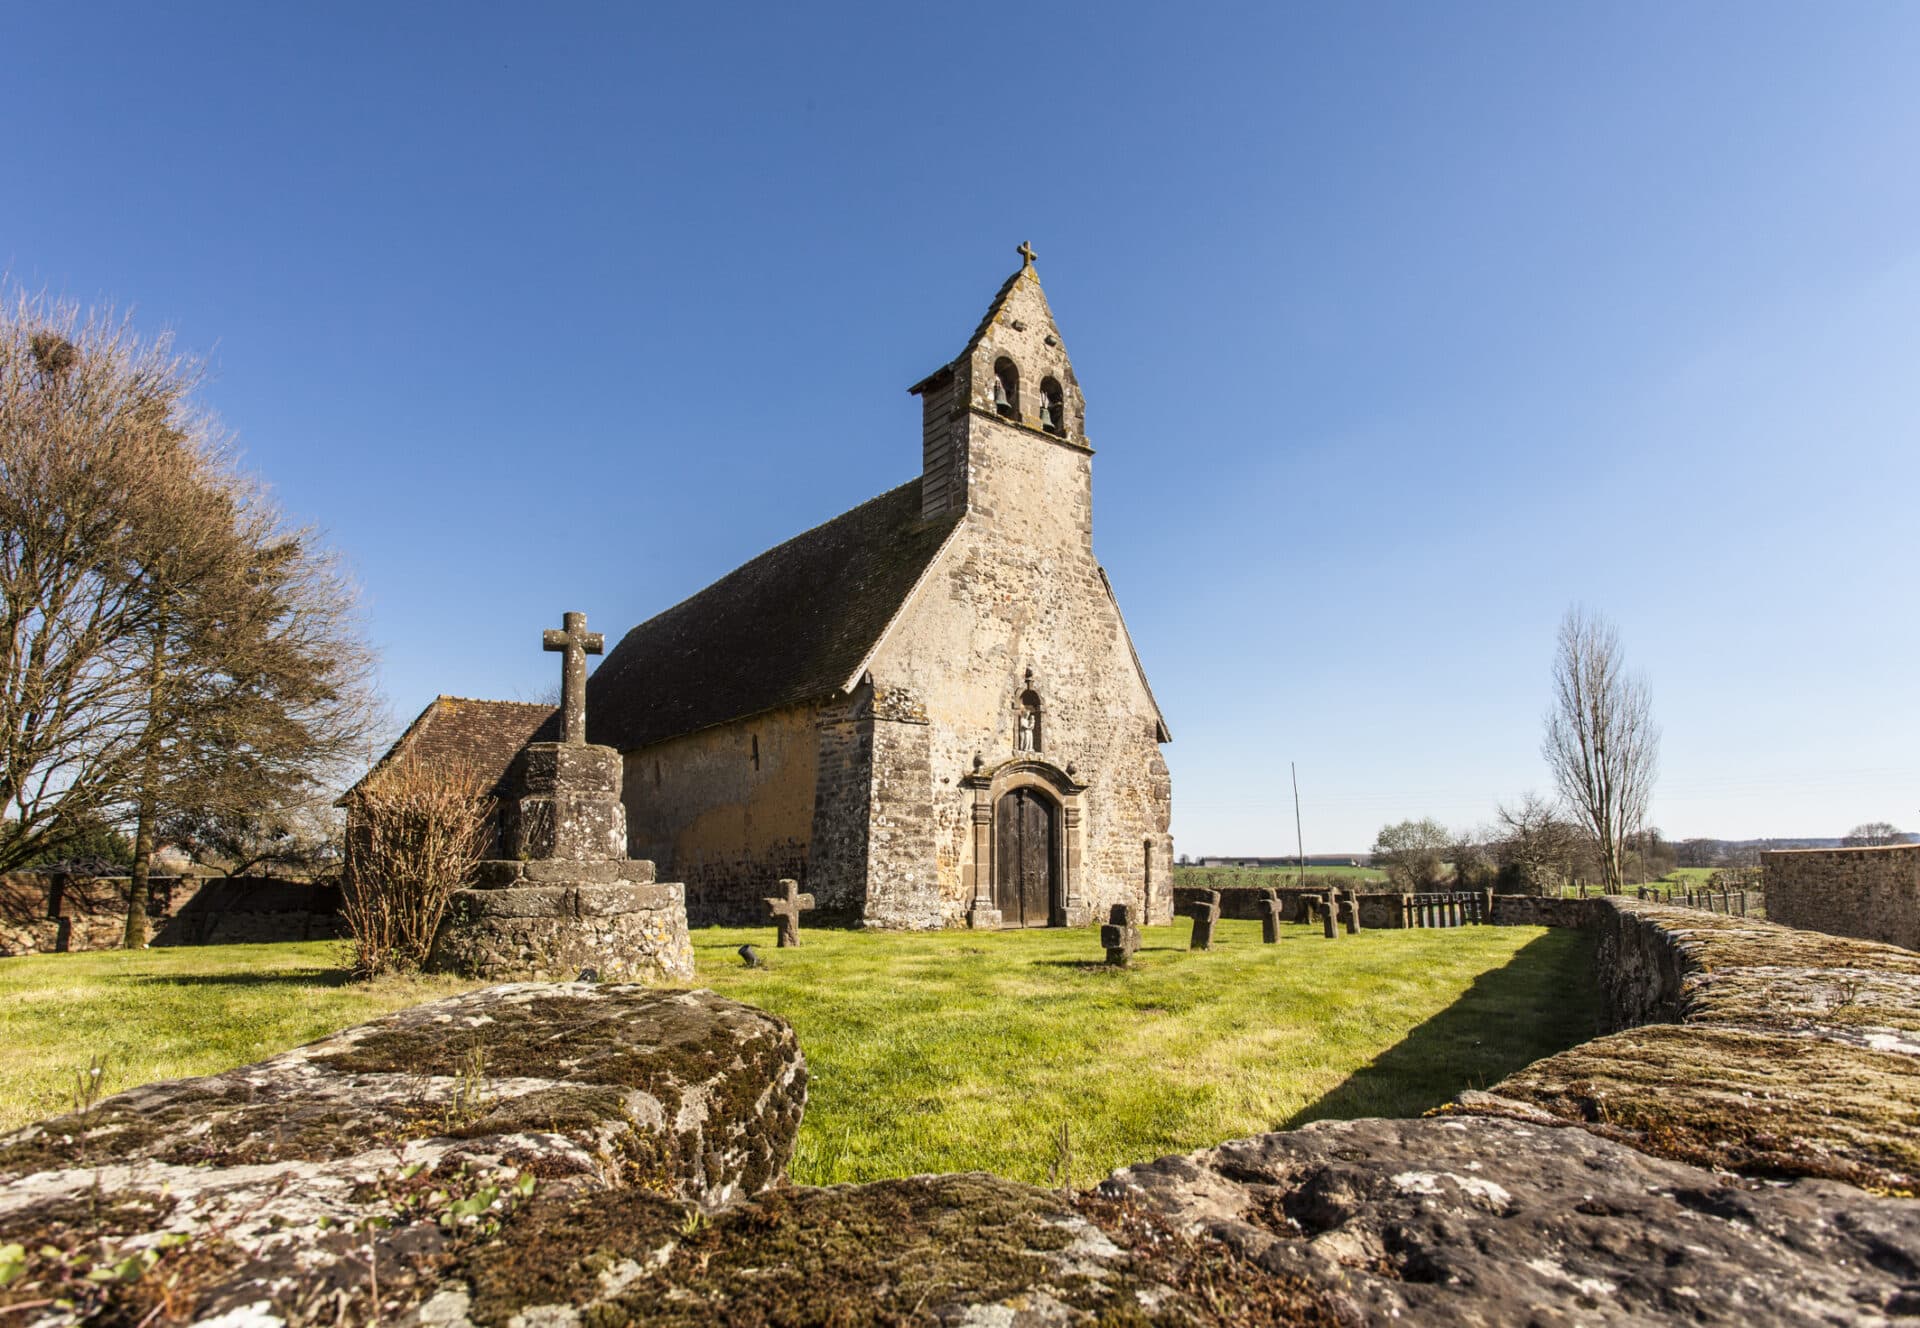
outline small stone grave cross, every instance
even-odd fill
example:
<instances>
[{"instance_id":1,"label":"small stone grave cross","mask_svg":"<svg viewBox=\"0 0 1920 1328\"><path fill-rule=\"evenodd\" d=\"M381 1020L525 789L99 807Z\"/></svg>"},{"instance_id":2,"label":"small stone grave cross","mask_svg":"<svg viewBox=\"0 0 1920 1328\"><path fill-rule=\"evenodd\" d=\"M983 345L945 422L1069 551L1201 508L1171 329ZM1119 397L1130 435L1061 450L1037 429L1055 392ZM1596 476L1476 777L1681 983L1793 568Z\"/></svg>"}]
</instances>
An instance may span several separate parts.
<instances>
[{"instance_id":1,"label":"small stone grave cross","mask_svg":"<svg viewBox=\"0 0 1920 1328\"><path fill-rule=\"evenodd\" d=\"M1348 893L1341 897L1338 904L1339 921L1343 924L1347 934L1355 934L1361 929L1358 916L1358 894Z\"/></svg>"},{"instance_id":2,"label":"small stone grave cross","mask_svg":"<svg viewBox=\"0 0 1920 1328\"><path fill-rule=\"evenodd\" d=\"M585 654L602 654L604 647L604 634L586 631L586 614L579 612L566 612L563 616L563 629L546 629L543 634L543 648L548 652L563 652L563 679L562 698L563 742L580 746L586 742Z\"/></svg>"},{"instance_id":3,"label":"small stone grave cross","mask_svg":"<svg viewBox=\"0 0 1920 1328\"><path fill-rule=\"evenodd\" d=\"M815 902L812 893L800 893L797 880L782 878L778 883L783 895L765 898L778 929L777 948L797 947L800 943L799 916L801 912L813 909Z\"/></svg>"},{"instance_id":4,"label":"small stone grave cross","mask_svg":"<svg viewBox=\"0 0 1920 1328\"><path fill-rule=\"evenodd\" d=\"M1127 967L1140 944L1139 928L1134 924L1131 905L1117 904L1112 907L1109 922L1101 926L1100 939L1106 950L1106 963L1113 966Z\"/></svg>"},{"instance_id":5,"label":"small stone grave cross","mask_svg":"<svg viewBox=\"0 0 1920 1328\"><path fill-rule=\"evenodd\" d=\"M1281 939L1280 926L1286 905L1274 889L1270 888L1264 891L1258 902L1261 915L1263 943L1272 944L1278 943Z\"/></svg>"},{"instance_id":6,"label":"small stone grave cross","mask_svg":"<svg viewBox=\"0 0 1920 1328\"><path fill-rule=\"evenodd\" d=\"M1190 941L1190 950L1210 951L1214 926L1221 913L1221 896L1219 890L1204 890L1187 906L1194 923Z\"/></svg>"},{"instance_id":7,"label":"small stone grave cross","mask_svg":"<svg viewBox=\"0 0 1920 1328\"><path fill-rule=\"evenodd\" d=\"M1336 917L1339 907L1339 894L1337 889L1331 889L1320 907L1319 911L1324 936L1329 939L1337 939L1339 932Z\"/></svg>"}]
</instances>

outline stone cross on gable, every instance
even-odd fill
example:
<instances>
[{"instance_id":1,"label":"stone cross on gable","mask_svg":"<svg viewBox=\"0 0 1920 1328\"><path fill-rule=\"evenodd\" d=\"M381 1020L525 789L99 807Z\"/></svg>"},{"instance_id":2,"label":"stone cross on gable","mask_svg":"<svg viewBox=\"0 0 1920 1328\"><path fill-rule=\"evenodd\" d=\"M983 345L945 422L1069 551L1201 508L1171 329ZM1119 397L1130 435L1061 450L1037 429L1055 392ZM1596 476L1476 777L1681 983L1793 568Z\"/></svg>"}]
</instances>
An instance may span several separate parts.
<instances>
[{"instance_id":1,"label":"stone cross on gable","mask_svg":"<svg viewBox=\"0 0 1920 1328\"><path fill-rule=\"evenodd\" d=\"M543 634L543 649L550 652L563 652L563 680L562 699L563 739L565 743L578 745L586 743L585 654L602 654L604 647L604 634L586 631L586 614L579 612L566 612L563 616L563 629L546 629Z\"/></svg>"},{"instance_id":2,"label":"stone cross on gable","mask_svg":"<svg viewBox=\"0 0 1920 1328\"><path fill-rule=\"evenodd\" d=\"M765 898L778 929L777 948L786 948L800 945L799 916L802 911L811 910L816 903L811 893L800 893L797 880L783 878L777 884L782 890L782 895Z\"/></svg>"}]
</instances>

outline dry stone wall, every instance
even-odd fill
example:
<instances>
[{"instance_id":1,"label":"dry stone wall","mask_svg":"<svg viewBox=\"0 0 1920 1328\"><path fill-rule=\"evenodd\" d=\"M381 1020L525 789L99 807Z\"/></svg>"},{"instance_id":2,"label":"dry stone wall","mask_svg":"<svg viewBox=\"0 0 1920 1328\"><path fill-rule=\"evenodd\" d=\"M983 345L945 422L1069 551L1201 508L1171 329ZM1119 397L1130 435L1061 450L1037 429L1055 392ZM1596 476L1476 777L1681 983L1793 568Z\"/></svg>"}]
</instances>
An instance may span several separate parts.
<instances>
[{"instance_id":1,"label":"dry stone wall","mask_svg":"<svg viewBox=\"0 0 1920 1328\"><path fill-rule=\"evenodd\" d=\"M148 912L149 943L156 946L278 942L337 938L346 934L337 886L249 877L209 880L191 877L157 876L151 878ZM89 878L19 872L0 879L0 956L116 949L122 945L130 882L126 877Z\"/></svg>"},{"instance_id":2,"label":"dry stone wall","mask_svg":"<svg viewBox=\"0 0 1920 1328\"><path fill-rule=\"evenodd\" d=\"M1464 1111L1555 1124L1573 1124L1662 1157L1758 1177L1823 1176L1896 1194L1920 1191L1920 956L1892 946L1832 937L1761 921L1610 897L1595 901L1596 978L1605 999L1607 1035L1529 1066L1484 1093L1464 1094Z\"/></svg>"},{"instance_id":3,"label":"dry stone wall","mask_svg":"<svg viewBox=\"0 0 1920 1328\"><path fill-rule=\"evenodd\" d=\"M1764 892L1769 917L1792 926L1920 950L1920 844L1853 848L1771 851L1762 854Z\"/></svg>"}]
</instances>

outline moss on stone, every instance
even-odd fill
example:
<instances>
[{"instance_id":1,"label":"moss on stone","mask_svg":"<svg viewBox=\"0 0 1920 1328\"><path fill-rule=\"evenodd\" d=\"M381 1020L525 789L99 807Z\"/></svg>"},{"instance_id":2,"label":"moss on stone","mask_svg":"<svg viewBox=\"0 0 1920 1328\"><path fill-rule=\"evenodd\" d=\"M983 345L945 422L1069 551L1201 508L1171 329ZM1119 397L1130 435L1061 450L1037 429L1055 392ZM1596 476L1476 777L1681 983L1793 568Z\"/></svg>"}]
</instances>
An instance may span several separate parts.
<instances>
[{"instance_id":1,"label":"moss on stone","mask_svg":"<svg viewBox=\"0 0 1920 1328\"><path fill-rule=\"evenodd\" d=\"M449 1274L472 1288L471 1318L479 1325L504 1325L537 1305L569 1305L593 1328L641 1322L666 1326L940 1322L997 1320L983 1307L1036 1310L1049 1298L1077 1318L1102 1325L1213 1324L1332 1324L1339 1321L1326 1300L1302 1279L1259 1269L1219 1242L1181 1234L1125 1201L1089 1196L1072 1199L986 1174L957 1174L821 1189L779 1189L715 1215L633 1190L532 1203L518 1210L495 1239L466 1251Z\"/></svg>"},{"instance_id":2,"label":"moss on stone","mask_svg":"<svg viewBox=\"0 0 1920 1328\"><path fill-rule=\"evenodd\" d=\"M1654 1025L1604 1037L1530 1065L1489 1090L1493 1097L1526 1104L1657 1155L1752 1176L1827 1176L1883 1192L1912 1193L1920 1176L1920 1059L1827 1040L1700 1025Z\"/></svg>"}]
</instances>

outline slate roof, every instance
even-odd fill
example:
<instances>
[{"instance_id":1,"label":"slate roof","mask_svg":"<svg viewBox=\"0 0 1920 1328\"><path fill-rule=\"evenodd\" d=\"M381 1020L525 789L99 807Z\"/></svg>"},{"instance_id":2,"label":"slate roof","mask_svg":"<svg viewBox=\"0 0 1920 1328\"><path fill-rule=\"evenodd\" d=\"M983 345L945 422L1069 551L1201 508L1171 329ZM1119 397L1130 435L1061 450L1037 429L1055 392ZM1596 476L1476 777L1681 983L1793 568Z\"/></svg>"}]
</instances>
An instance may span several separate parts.
<instances>
[{"instance_id":1,"label":"slate roof","mask_svg":"<svg viewBox=\"0 0 1920 1328\"><path fill-rule=\"evenodd\" d=\"M964 513L958 510L923 521L918 478L781 544L628 632L588 679L589 740L629 751L675 736L839 691L874 647Z\"/></svg>"},{"instance_id":2,"label":"slate roof","mask_svg":"<svg viewBox=\"0 0 1920 1328\"><path fill-rule=\"evenodd\" d=\"M407 753L429 765L462 762L480 774L495 797L503 794L502 784L513 758L529 741L556 741L561 737L557 707L545 704L472 699L442 695L429 703L354 789L371 774ZM351 788L340 802L351 796Z\"/></svg>"}]
</instances>

